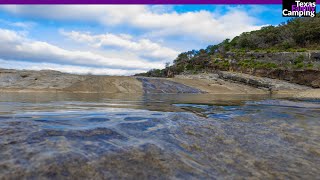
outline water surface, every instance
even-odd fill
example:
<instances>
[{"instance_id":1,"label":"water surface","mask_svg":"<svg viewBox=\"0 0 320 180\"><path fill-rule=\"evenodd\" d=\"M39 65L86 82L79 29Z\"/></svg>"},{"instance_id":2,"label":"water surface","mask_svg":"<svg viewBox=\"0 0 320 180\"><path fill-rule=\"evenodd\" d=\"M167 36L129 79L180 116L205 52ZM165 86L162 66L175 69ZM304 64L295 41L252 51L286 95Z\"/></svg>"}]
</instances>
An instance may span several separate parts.
<instances>
[{"instance_id":1,"label":"water surface","mask_svg":"<svg viewBox=\"0 0 320 180\"><path fill-rule=\"evenodd\" d=\"M259 95L255 96L192 94L155 94L151 95L135 94L83 94L49 93L1 93L0 98L0 179L120 179L234 179L249 178L272 179L320 179L320 133L319 129L320 101L297 101Z\"/></svg>"}]
</instances>

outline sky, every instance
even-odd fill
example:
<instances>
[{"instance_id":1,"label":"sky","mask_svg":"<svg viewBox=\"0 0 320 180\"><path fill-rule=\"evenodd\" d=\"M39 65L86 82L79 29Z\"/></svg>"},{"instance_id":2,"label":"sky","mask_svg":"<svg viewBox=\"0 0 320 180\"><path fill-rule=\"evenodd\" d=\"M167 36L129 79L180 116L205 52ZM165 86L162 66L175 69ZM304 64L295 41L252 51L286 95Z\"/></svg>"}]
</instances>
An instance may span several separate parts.
<instances>
[{"instance_id":1,"label":"sky","mask_svg":"<svg viewBox=\"0 0 320 180\"><path fill-rule=\"evenodd\" d=\"M163 68L166 62L172 63L178 54L188 50L205 48L210 45L219 43L227 38L232 38L244 32L255 30L267 25L277 25L289 19L281 16L282 5L85 5L51 5L47 6L41 5L0 5L0 68L40 70L45 69L56 70L69 73L107 75L131 75L157 68Z\"/></svg>"}]
</instances>

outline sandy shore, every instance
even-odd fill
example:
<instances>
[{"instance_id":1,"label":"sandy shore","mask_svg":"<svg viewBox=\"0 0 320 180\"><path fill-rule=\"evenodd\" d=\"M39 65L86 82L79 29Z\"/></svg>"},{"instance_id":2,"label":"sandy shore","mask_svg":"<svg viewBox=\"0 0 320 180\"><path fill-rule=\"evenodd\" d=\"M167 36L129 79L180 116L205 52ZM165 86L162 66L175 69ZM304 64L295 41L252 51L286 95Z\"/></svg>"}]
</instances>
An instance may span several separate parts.
<instances>
[{"instance_id":1,"label":"sandy shore","mask_svg":"<svg viewBox=\"0 0 320 180\"><path fill-rule=\"evenodd\" d=\"M298 93L293 96L295 98L299 98L314 99L320 99L320 89L313 89L304 91Z\"/></svg>"}]
</instances>

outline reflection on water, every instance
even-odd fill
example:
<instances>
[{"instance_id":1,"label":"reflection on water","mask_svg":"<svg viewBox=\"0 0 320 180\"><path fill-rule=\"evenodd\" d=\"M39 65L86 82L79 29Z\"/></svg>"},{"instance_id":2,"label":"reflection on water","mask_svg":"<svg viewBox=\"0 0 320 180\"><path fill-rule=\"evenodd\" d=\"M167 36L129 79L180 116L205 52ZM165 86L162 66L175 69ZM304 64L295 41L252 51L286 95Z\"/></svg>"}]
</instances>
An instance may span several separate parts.
<instances>
[{"instance_id":1,"label":"reflection on water","mask_svg":"<svg viewBox=\"0 0 320 180\"><path fill-rule=\"evenodd\" d=\"M282 100L267 96L241 96L197 94L190 95L176 94L166 95L98 94L2 93L0 97L0 179L14 179L18 178L35 179L101 179L136 178L151 179L176 178L180 179L201 178L209 179L216 178L248 178L252 177L268 179L275 178L284 179L288 178L315 179L320 178L320 133L319 129L320 101L302 101Z\"/></svg>"}]
</instances>

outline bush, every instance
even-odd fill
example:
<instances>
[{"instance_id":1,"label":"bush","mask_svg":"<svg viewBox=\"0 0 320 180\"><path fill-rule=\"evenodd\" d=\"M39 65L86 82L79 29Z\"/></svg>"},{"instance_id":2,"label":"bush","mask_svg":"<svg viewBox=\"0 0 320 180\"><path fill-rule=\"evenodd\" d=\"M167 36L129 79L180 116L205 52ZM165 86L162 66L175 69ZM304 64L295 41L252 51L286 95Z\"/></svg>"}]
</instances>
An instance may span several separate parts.
<instances>
[{"instance_id":1,"label":"bush","mask_svg":"<svg viewBox=\"0 0 320 180\"><path fill-rule=\"evenodd\" d=\"M303 48L299 49L298 48L297 52L307 52L307 49Z\"/></svg>"},{"instance_id":2,"label":"bush","mask_svg":"<svg viewBox=\"0 0 320 180\"><path fill-rule=\"evenodd\" d=\"M304 68L304 56L303 55L299 55L293 62L293 68L296 69L300 69Z\"/></svg>"},{"instance_id":3,"label":"bush","mask_svg":"<svg viewBox=\"0 0 320 180\"><path fill-rule=\"evenodd\" d=\"M314 67L314 66L310 61L306 66L307 69L313 69Z\"/></svg>"},{"instance_id":4,"label":"bush","mask_svg":"<svg viewBox=\"0 0 320 180\"><path fill-rule=\"evenodd\" d=\"M300 69L304 68L304 63L298 63L294 65L295 70L296 69Z\"/></svg>"},{"instance_id":5,"label":"bush","mask_svg":"<svg viewBox=\"0 0 320 180\"><path fill-rule=\"evenodd\" d=\"M247 58L247 60L243 60L238 63L238 65L242 68L247 69L245 68L264 69L274 69L278 68L278 65L274 63L267 62L263 62L257 61L253 59L248 60Z\"/></svg>"}]
</instances>

